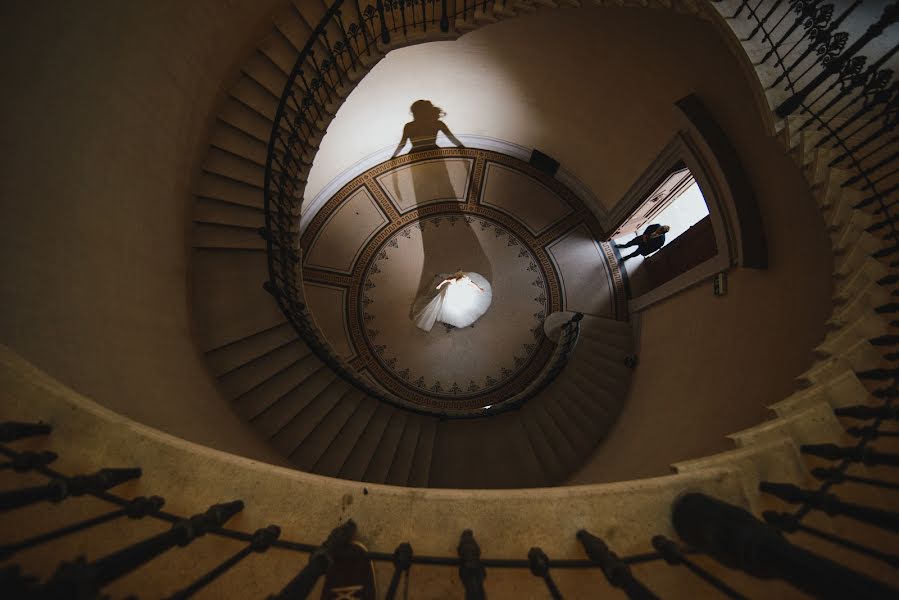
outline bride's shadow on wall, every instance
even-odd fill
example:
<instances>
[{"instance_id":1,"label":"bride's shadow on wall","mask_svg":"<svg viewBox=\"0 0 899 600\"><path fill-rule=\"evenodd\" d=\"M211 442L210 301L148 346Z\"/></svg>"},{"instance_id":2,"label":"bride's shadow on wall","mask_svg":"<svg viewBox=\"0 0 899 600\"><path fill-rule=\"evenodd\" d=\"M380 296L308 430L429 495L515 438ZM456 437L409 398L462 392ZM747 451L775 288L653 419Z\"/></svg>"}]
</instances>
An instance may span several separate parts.
<instances>
[{"instance_id":1,"label":"bride's shadow on wall","mask_svg":"<svg viewBox=\"0 0 899 600\"><path fill-rule=\"evenodd\" d=\"M478 226L478 221L468 222L461 213L445 214L442 210L439 225L432 218L423 222L421 231L423 260L418 288L414 298L410 298L409 319L437 294L436 287L445 275L460 270L479 273L488 280L492 281L492 266L473 228ZM455 202L460 209L464 202L466 178L455 169L452 176L445 160L437 158L407 169L411 179L411 189L401 181L400 170L391 172L391 182L403 209L439 202ZM392 157L397 157L407 143L411 144L410 155L440 148L436 142L438 133L443 133L455 146L464 147L441 119L446 114L427 100L416 100L409 109L414 119L404 126L402 137ZM448 206L446 212L452 213L452 207ZM455 216L456 220L450 221L449 216Z\"/></svg>"}]
</instances>

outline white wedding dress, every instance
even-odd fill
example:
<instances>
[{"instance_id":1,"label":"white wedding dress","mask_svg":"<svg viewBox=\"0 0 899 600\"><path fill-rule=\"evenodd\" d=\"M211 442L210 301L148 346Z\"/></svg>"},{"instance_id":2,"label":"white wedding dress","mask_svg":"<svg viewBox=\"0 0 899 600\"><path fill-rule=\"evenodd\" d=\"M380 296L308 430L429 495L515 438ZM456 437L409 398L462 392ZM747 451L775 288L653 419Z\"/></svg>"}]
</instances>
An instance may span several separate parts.
<instances>
[{"instance_id":1,"label":"white wedding dress","mask_svg":"<svg viewBox=\"0 0 899 600\"><path fill-rule=\"evenodd\" d=\"M452 275L438 277L430 290L437 293L425 304L426 297L418 300L415 305L420 306L415 312L412 319L415 325L421 329L429 332L437 321L459 328L470 326L485 313L492 301L492 290L489 282L478 273L465 273L461 279L455 279L445 285L438 291L433 288L443 280L452 277ZM483 292L476 288L473 284L479 285Z\"/></svg>"}]
</instances>

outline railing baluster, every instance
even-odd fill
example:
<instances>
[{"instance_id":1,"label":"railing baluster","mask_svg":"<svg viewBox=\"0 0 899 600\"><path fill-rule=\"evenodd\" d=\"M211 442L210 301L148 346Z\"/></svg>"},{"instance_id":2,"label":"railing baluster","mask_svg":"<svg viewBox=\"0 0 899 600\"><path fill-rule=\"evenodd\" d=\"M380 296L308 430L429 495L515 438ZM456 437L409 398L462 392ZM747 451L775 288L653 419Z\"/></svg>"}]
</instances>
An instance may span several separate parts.
<instances>
[{"instance_id":1,"label":"railing baluster","mask_svg":"<svg viewBox=\"0 0 899 600\"><path fill-rule=\"evenodd\" d=\"M830 77L838 72L845 62L853 57L864 47L874 39L880 36L887 27L899 21L899 1L886 7L879 20L868 28L865 33L837 58L829 62L813 80L778 106L775 111L779 117L784 118L796 111L811 93Z\"/></svg>"},{"instance_id":2,"label":"railing baluster","mask_svg":"<svg viewBox=\"0 0 899 600\"><path fill-rule=\"evenodd\" d=\"M553 600L562 600L562 596L549 571L549 560L546 554L538 547L534 547L529 550L528 556L529 566L532 574L538 577L542 578Z\"/></svg>"},{"instance_id":3,"label":"railing baluster","mask_svg":"<svg viewBox=\"0 0 899 600\"><path fill-rule=\"evenodd\" d=\"M45 501L59 502L69 497L98 493L127 481L140 477L142 471L138 468L117 468L113 469L102 469L93 474L62 478L54 478L49 484L25 488L0 493L0 512L7 511Z\"/></svg>"},{"instance_id":4,"label":"railing baluster","mask_svg":"<svg viewBox=\"0 0 899 600\"><path fill-rule=\"evenodd\" d=\"M842 516L891 531L899 533L899 512L890 511L842 501L836 495L821 491L804 490L792 484L774 483L764 481L760 483L759 489L791 504L802 504L806 507L822 511L831 516Z\"/></svg>"},{"instance_id":5,"label":"railing baluster","mask_svg":"<svg viewBox=\"0 0 899 600\"><path fill-rule=\"evenodd\" d=\"M65 536L85 530L121 517L127 517L133 519L140 519L148 515L158 512L164 504L164 500L158 496L146 497L141 496L133 499L123 508L94 517L13 543L0 546L0 559L5 559L19 552L60 538Z\"/></svg>"},{"instance_id":6,"label":"railing baluster","mask_svg":"<svg viewBox=\"0 0 899 600\"><path fill-rule=\"evenodd\" d=\"M659 553L668 564L673 566L682 565L709 584L727 596L739 600L745 600L746 597L740 594L717 577L713 575L686 557L681 550L677 543L661 535L657 535L652 538L651 542L656 551Z\"/></svg>"},{"instance_id":7,"label":"railing baluster","mask_svg":"<svg viewBox=\"0 0 899 600\"><path fill-rule=\"evenodd\" d=\"M356 531L356 525L354 521L350 520L333 530L319 548L310 555L308 564L277 594L270 596L268 600L301 600L307 598L318 581L326 572L334 560L334 553L350 544Z\"/></svg>"},{"instance_id":8,"label":"railing baluster","mask_svg":"<svg viewBox=\"0 0 899 600\"><path fill-rule=\"evenodd\" d=\"M184 600L190 597L205 587L237 564L244 558L252 553L263 553L280 537L280 528L274 525L270 525L255 532L249 544L188 586L169 596L168 600Z\"/></svg>"},{"instance_id":9,"label":"railing baluster","mask_svg":"<svg viewBox=\"0 0 899 600\"><path fill-rule=\"evenodd\" d=\"M800 451L807 454L832 460L840 460L845 459L854 462L858 462L870 466L899 466L899 454L879 452L867 447L840 447L833 444L818 444L814 445L800 445Z\"/></svg>"},{"instance_id":10,"label":"railing baluster","mask_svg":"<svg viewBox=\"0 0 899 600\"><path fill-rule=\"evenodd\" d=\"M394 571L385 596L385 600L394 600L401 578L405 574L408 582L408 572L410 568L412 560L413 552L411 545L407 543L402 543L395 549L393 557Z\"/></svg>"},{"instance_id":11,"label":"railing baluster","mask_svg":"<svg viewBox=\"0 0 899 600\"><path fill-rule=\"evenodd\" d=\"M151 537L122 549L90 563L82 557L73 561L62 563L50 580L38 591L37 596L43 599L84 598L94 598L103 587L140 567L161 554L177 546L187 546L197 538L222 525L234 515L243 509L243 501L237 501L213 505L204 513L176 522L169 531Z\"/></svg>"},{"instance_id":12,"label":"railing baluster","mask_svg":"<svg viewBox=\"0 0 899 600\"><path fill-rule=\"evenodd\" d=\"M54 452L46 451L27 451L18 453L9 462L0 463L0 470L5 470L10 469L20 473L23 473L43 467L55 461L57 456Z\"/></svg>"},{"instance_id":13,"label":"railing baluster","mask_svg":"<svg viewBox=\"0 0 899 600\"><path fill-rule=\"evenodd\" d=\"M462 532L457 550L460 561L459 570L459 575L464 587L466 600L486 600L483 584L486 577L486 571L480 560L480 549L470 529L466 529Z\"/></svg>"},{"instance_id":14,"label":"railing baluster","mask_svg":"<svg viewBox=\"0 0 899 600\"><path fill-rule=\"evenodd\" d=\"M899 555L884 553L844 538L801 523L795 515L787 513L779 513L772 511L767 511L762 515L766 522L780 530L790 533L800 531L846 548L884 562L894 567L899 567Z\"/></svg>"},{"instance_id":15,"label":"railing baluster","mask_svg":"<svg viewBox=\"0 0 899 600\"><path fill-rule=\"evenodd\" d=\"M0 443L6 443L29 437L48 434L52 431L52 427L48 424L44 423L4 422L0 424Z\"/></svg>"},{"instance_id":16,"label":"railing baluster","mask_svg":"<svg viewBox=\"0 0 899 600\"><path fill-rule=\"evenodd\" d=\"M581 528L577 533L577 538L582 544L589 559L600 568L608 581L612 586L621 589L632 600L656 600L658 597L644 585L634 578L628 565L621 560L618 555L610 550L604 541Z\"/></svg>"},{"instance_id":17,"label":"railing baluster","mask_svg":"<svg viewBox=\"0 0 899 600\"><path fill-rule=\"evenodd\" d=\"M855 598L894 598L899 592L891 587L792 544L778 532L757 519L746 510L699 493L688 493L675 500L672 512L672 522L679 536L691 546L728 567L738 569L758 578L779 578L815 597L836 599Z\"/></svg>"}]
</instances>

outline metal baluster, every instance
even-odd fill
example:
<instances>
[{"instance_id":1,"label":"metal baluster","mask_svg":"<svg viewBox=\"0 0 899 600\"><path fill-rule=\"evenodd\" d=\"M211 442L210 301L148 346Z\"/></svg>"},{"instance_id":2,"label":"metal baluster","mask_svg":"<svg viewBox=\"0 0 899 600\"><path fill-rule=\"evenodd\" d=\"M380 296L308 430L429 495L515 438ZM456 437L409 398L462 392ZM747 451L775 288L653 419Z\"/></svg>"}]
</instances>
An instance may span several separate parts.
<instances>
[{"instance_id":1,"label":"metal baluster","mask_svg":"<svg viewBox=\"0 0 899 600\"><path fill-rule=\"evenodd\" d=\"M308 597L320 577L324 575L333 562L335 552L350 544L356 531L356 524L350 520L331 531L327 539L310 556L308 564L278 594L270 596L268 600L301 600Z\"/></svg>"},{"instance_id":2,"label":"metal baluster","mask_svg":"<svg viewBox=\"0 0 899 600\"><path fill-rule=\"evenodd\" d=\"M884 562L894 567L899 567L899 555L885 553L865 546L844 538L801 523L795 515L787 513L780 513L773 511L766 511L762 515L766 522L780 530L791 533L800 531Z\"/></svg>"},{"instance_id":3,"label":"metal baluster","mask_svg":"<svg viewBox=\"0 0 899 600\"><path fill-rule=\"evenodd\" d=\"M45 466L56 460L57 456L54 452L46 451L28 451L15 454L9 462L0 463L0 470L4 470L11 469L19 473L31 471Z\"/></svg>"},{"instance_id":4,"label":"metal baluster","mask_svg":"<svg viewBox=\"0 0 899 600\"><path fill-rule=\"evenodd\" d=\"M38 597L45 599L95 598L101 589L113 581L137 569L161 554L177 546L185 547L197 538L222 525L234 515L243 510L243 501L237 501L213 505L204 513L176 522L169 531L145 539L90 563L83 556L71 562L62 563L50 580L38 591Z\"/></svg>"},{"instance_id":5,"label":"metal baluster","mask_svg":"<svg viewBox=\"0 0 899 600\"><path fill-rule=\"evenodd\" d=\"M730 598L741 600L745 600L746 597L740 594L717 577L713 575L686 557L681 550L677 543L661 535L657 535L652 538L651 543L655 549L669 565L675 566L680 564L684 566L693 573Z\"/></svg>"},{"instance_id":6,"label":"metal baluster","mask_svg":"<svg viewBox=\"0 0 899 600\"><path fill-rule=\"evenodd\" d=\"M807 19L812 18L822 0L810 0L800 5L794 7L797 14L793 22L777 41L772 40L769 33L765 32L763 38L767 40L772 47L757 64L764 64L770 59L800 25ZM789 14L788 10L771 31L771 34ZM784 66L782 61L784 57L779 55L776 65Z\"/></svg>"},{"instance_id":7,"label":"metal baluster","mask_svg":"<svg viewBox=\"0 0 899 600\"><path fill-rule=\"evenodd\" d=\"M839 407L834 409L834 413L838 416L848 417L862 420L879 419L887 419L899 421L899 405L895 406L886 405L878 406L856 405L855 406Z\"/></svg>"},{"instance_id":8,"label":"metal baluster","mask_svg":"<svg viewBox=\"0 0 899 600\"><path fill-rule=\"evenodd\" d=\"M577 533L577 538L582 544L589 559L601 569L607 580L612 586L621 589L632 600L656 600L658 597L644 585L634 578L628 565L621 560L616 553L611 551L604 541L581 528Z\"/></svg>"},{"instance_id":9,"label":"metal baluster","mask_svg":"<svg viewBox=\"0 0 899 600\"><path fill-rule=\"evenodd\" d=\"M229 570L247 556L253 553L264 553L280 536L280 528L275 525L270 525L255 531L249 544L188 586L169 596L168 600L184 600L192 596Z\"/></svg>"},{"instance_id":10,"label":"metal baluster","mask_svg":"<svg viewBox=\"0 0 899 600\"><path fill-rule=\"evenodd\" d=\"M0 493L0 511L6 511L46 501L59 502L69 497L98 493L127 481L140 477L142 471L138 468L115 468L111 469L102 469L93 474L70 477L66 478L62 477L56 478L46 485L23 488Z\"/></svg>"},{"instance_id":11,"label":"metal baluster","mask_svg":"<svg viewBox=\"0 0 899 600\"><path fill-rule=\"evenodd\" d=\"M792 544L777 531L757 519L746 510L700 493L688 493L675 500L672 512L672 522L679 536L692 547L706 554L728 567L738 569L758 578L778 578L815 597L839 599L852 598L894 598L898 592L891 587Z\"/></svg>"},{"instance_id":12,"label":"metal baluster","mask_svg":"<svg viewBox=\"0 0 899 600\"><path fill-rule=\"evenodd\" d=\"M782 4L783 0L776 0L768 11L765 16L758 20L756 27L752 30L748 36L744 41L751 41L759 31L772 15ZM756 9L757 10L760 8L762 3L760 2Z\"/></svg>"},{"instance_id":13,"label":"metal baluster","mask_svg":"<svg viewBox=\"0 0 899 600\"><path fill-rule=\"evenodd\" d=\"M122 517L127 517L133 519L140 519L150 514L158 512L164 504L164 500L158 496L146 497L142 496L133 499L123 508L113 511L41 534L16 542L0 546L0 559L6 559L18 552L67 536Z\"/></svg>"},{"instance_id":14,"label":"metal baluster","mask_svg":"<svg viewBox=\"0 0 899 600\"><path fill-rule=\"evenodd\" d=\"M387 27L384 10L383 0L376 0L377 11L381 24L381 40L385 45L390 43L390 35Z\"/></svg>"},{"instance_id":15,"label":"metal baluster","mask_svg":"<svg viewBox=\"0 0 899 600\"><path fill-rule=\"evenodd\" d=\"M845 62L853 57L863 48L874 39L880 36L887 27L899 21L899 2L895 2L886 8L878 21L870 26L862 36L841 55L826 65L818 75L801 90L795 93L776 108L775 112L779 117L784 118L796 111L806 99L810 93L816 89L830 77L838 72Z\"/></svg>"},{"instance_id":16,"label":"metal baluster","mask_svg":"<svg viewBox=\"0 0 899 600\"><path fill-rule=\"evenodd\" d=\"M480 549L470 529L466 529L462 532L457 550L460 561L459 570L459 575L464 587L466 600L485 600L486 596L483 587L483 583L486 577L486 571L480 560Z\"/></svg>"},{"instance_id":17,"label":"metal baluster","mask_svg":"<svg viewBox=\"0 0 899 600\"><path fill-rule=\"evenodd\" d=\"M394 571L385 596L385 600L394 600L401 578L405 574L408 582L408 572L411 566L413 551L411 545L407 543L402 543L395 549L393 557Z\"/></svg>"},{"instance_id":18,"label":"metal baluster","mask_svg":"<svg viewBox=\"0 0 899 600\"><path fill-rule=\"evenodd\" d=\"M30 437L41 435L46 435L52 432L52 428L49 424L43 423L4 422L0 424L0 443L6 443Z\"/></svg>"},{"instance_id":19,"label":"metal baluster","mask_svg":"<svg viewBox=\"0 0 899 600\"><path fill-rule=\"evenodd\" d=\"M549 571L549 560L546 554L539 547L532 547L528 554L529 566L532 574L538 577L542 578L553 600L562 600L562 596Z\"/></svg>"},{"instance_id":20,"label":"metal baluster","mask_svg":"<svg viewBox=\"0 0 899 600\"><path fill-rule=\"evenodd\" d=\"M440 30L445 33L449 31L449 23L448 8L448 4L447 0L441 0L441 7Z\"/></svg>"},{"instance_id":21,"label":"metal baluster","mask_svg":"<svg viewBox=\"0 0 899 600\"><path fill-rule=\"evenodd\" d=\"M894 532L899 532L899 513L842 501L836 495L822 491L804 490L792 484L783 484L764 481L760 483L759 489L791 504L801 504L810 509L820 510L831 516L842 516Z\"/></svg>"}]
</instances>

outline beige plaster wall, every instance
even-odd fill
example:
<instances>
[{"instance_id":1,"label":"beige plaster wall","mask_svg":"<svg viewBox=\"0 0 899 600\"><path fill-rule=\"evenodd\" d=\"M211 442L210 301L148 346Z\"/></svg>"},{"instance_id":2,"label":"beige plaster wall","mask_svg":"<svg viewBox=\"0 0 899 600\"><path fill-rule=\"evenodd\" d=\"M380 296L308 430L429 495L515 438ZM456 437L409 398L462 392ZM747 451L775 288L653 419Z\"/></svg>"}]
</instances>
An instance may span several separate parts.
<instances>
[{"instance_id":1,"label":"beige plaster wall","mask_svg":"<svg viewBox=\"0 0 899 600\"><path fill-rule=\"evenodd\" d=\"M672 102L694 92L712 106L733 106L736 100L729 82L739 80L737 61L731 57L713 24L666 10L585 7L547 10L506 20L466 34L454 41L436 42L393 50L357 85L332 122L315 159L306 190L306 200L310 200L334 177L374 151L397 145L404 125L410 120L409 105L418 98L428 99L446 111L445 122L454 133L489 136L546 152L586 184L606 207L614 205L634 180L665 145L678 125Z\"/></svg>"},{"instance_id":2,"label":"beige plaster wall","mask_svg":"<svg viewBox=\"0 0 899 600\"><path fill-rule=\"evenodd\" d=\"M191 340L187 283L190 181L221 91L259 37L270 28L269 13L284 0L248 0L37 2L20 0L0 4L0 68L4 89L0 97L0 146L5 151L0 166L0 274L0 339L69 385L122 414L197 442L267 460L280 461L225 407Z\"/></svg>"},{"instance_id":3,"label":"beige plaster wall","mask_svg":"<svg viewBox=\"0 0 899 600\"><path fill-rule=\"evenodd\" d=\"M775 140L763 136L764 126L738 63L711 23L665 11L585 8L549 11L497 23L451 42L432 43L391 52L353 92L331 126L315 162L307 192L308 200L336 174L377 149L394 144L409 117L408 105L417 98L427 98L447 111L445 122L455 134L478 134L542 149L588 185L605 207L611 209L682 125L672 104L687 94L696 93L731 138L756 189L769 240L771 265L768 271L740 270L730 273L730 293L716 299L707 283L654 307L642 314L641 361L625 412L611 437L600 447L593 460L571 479L573 483L620 480L666 473L671 462L727 449L726 434L757 424L770 416L764 407L793 391L793 378L810 365L810 351L823 336L823 324L829 314L832 260L823 225L798 171Z\"/></svg>"}]
</instances>

